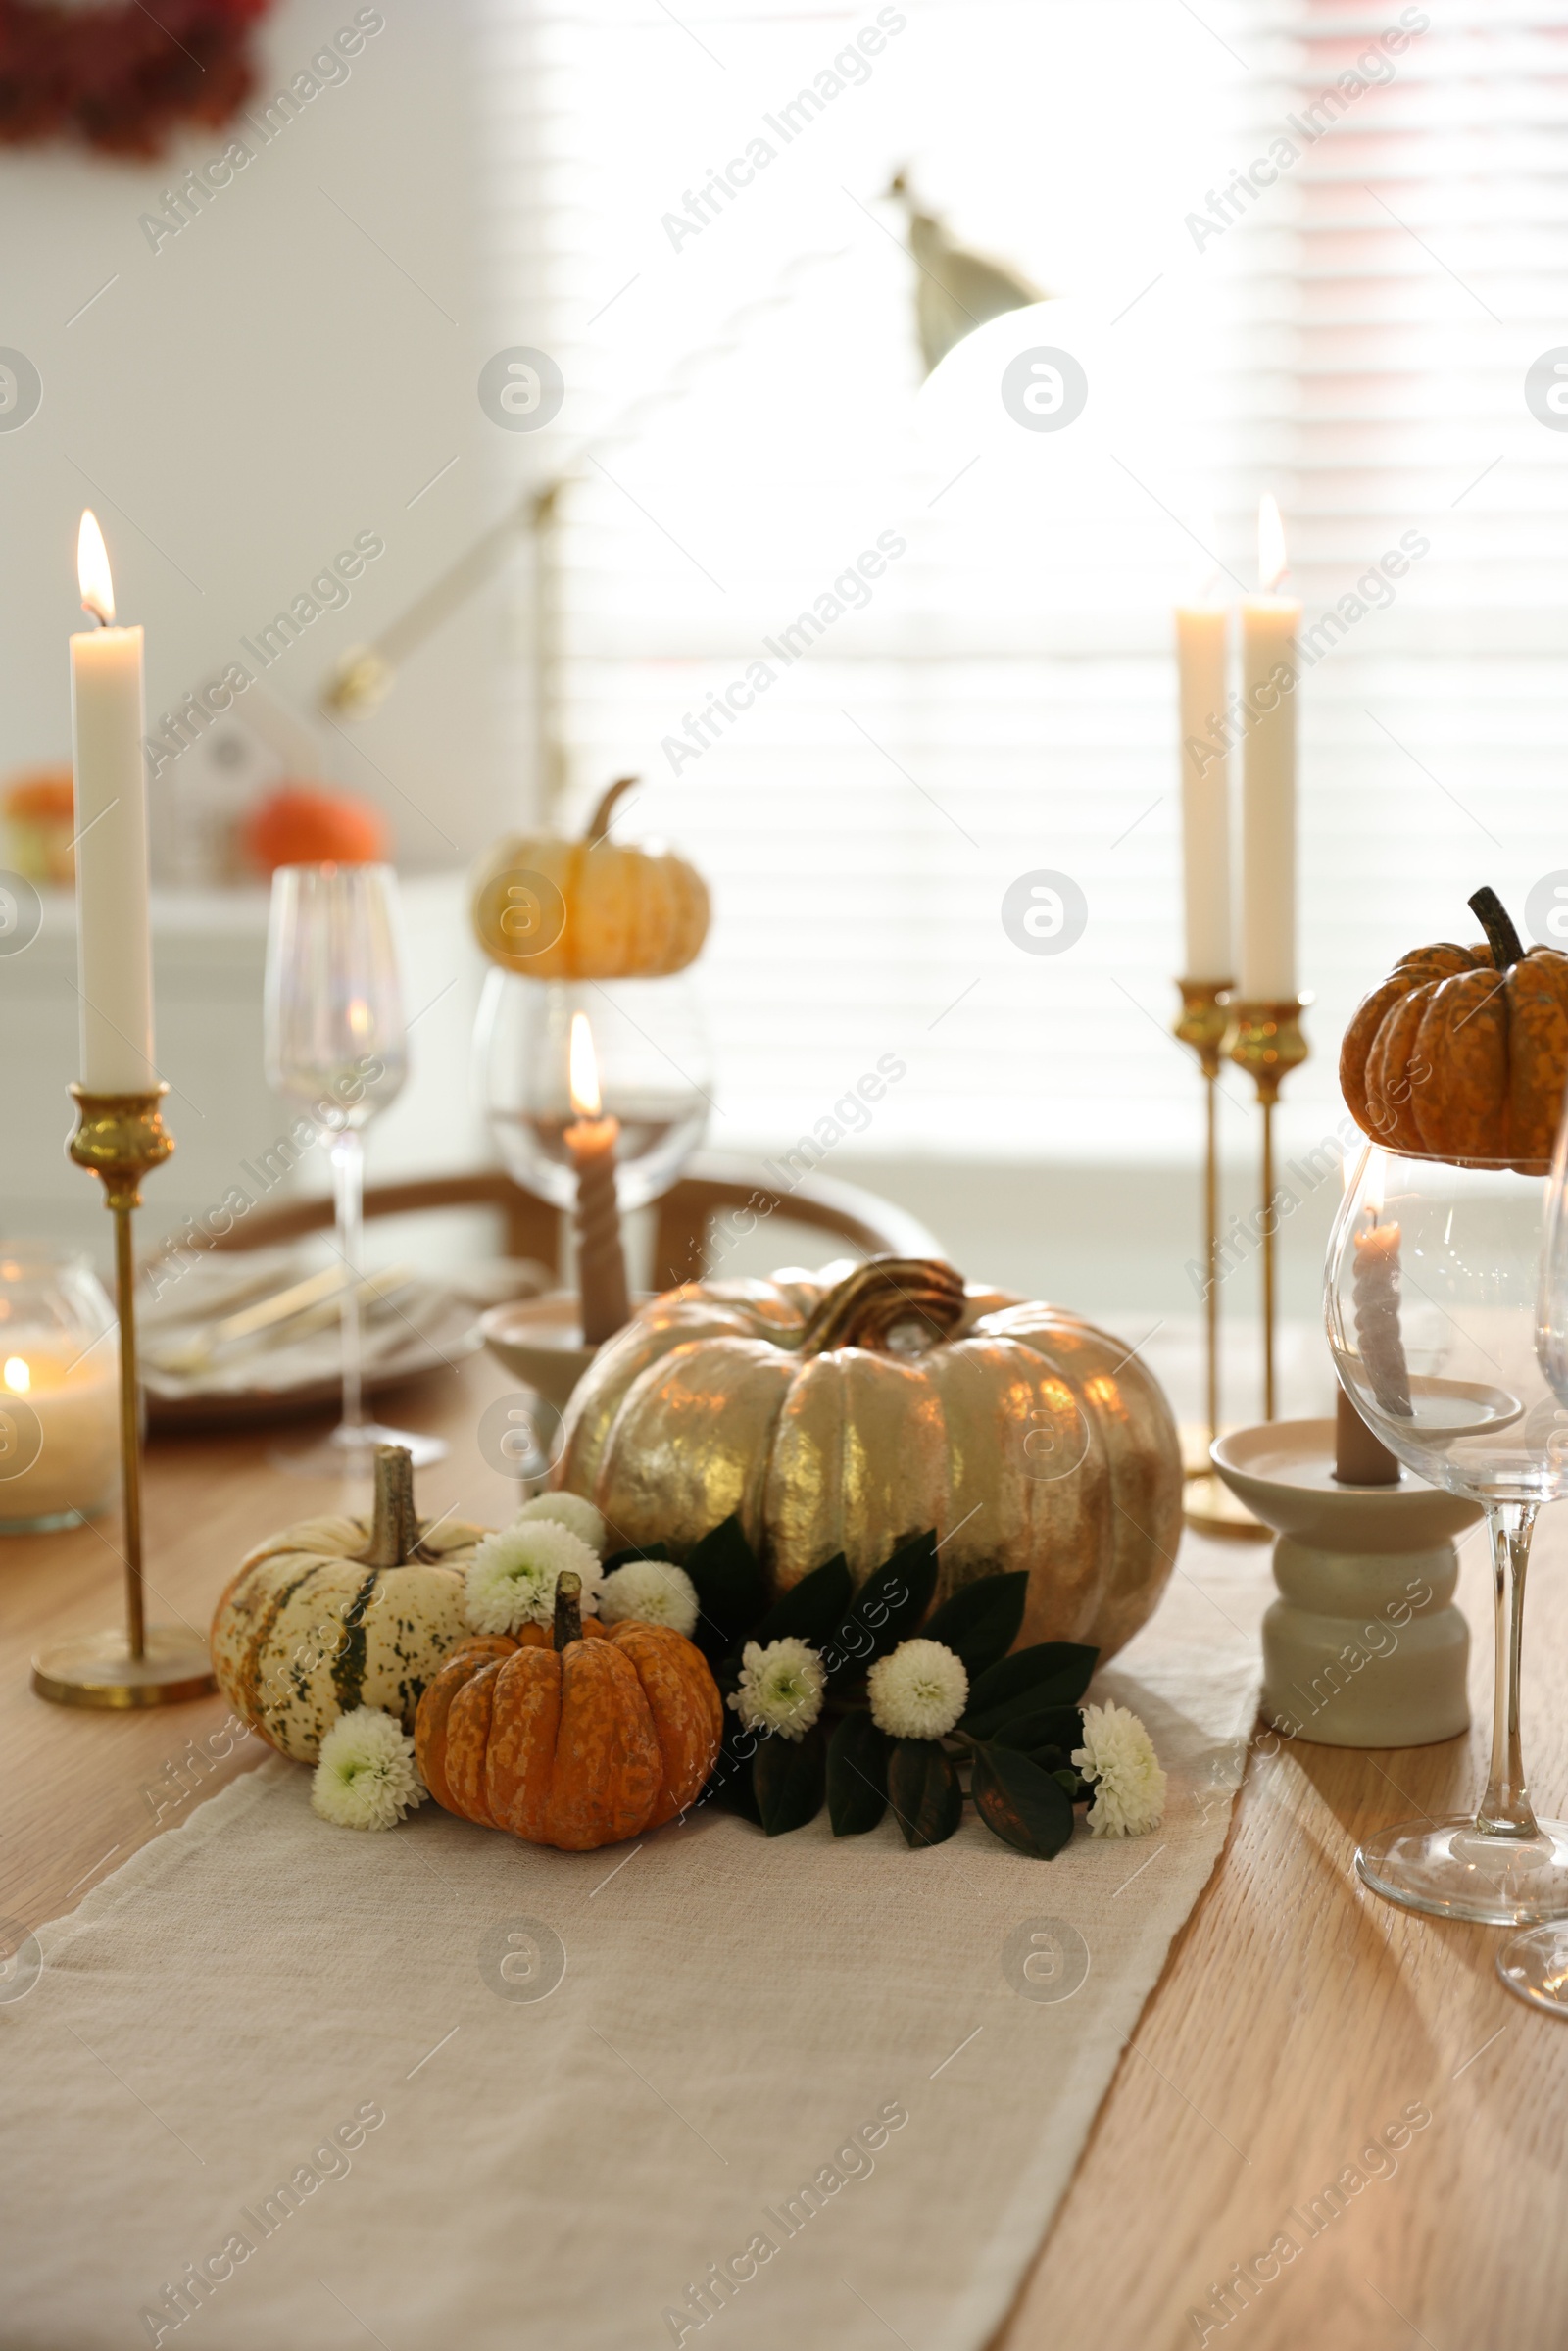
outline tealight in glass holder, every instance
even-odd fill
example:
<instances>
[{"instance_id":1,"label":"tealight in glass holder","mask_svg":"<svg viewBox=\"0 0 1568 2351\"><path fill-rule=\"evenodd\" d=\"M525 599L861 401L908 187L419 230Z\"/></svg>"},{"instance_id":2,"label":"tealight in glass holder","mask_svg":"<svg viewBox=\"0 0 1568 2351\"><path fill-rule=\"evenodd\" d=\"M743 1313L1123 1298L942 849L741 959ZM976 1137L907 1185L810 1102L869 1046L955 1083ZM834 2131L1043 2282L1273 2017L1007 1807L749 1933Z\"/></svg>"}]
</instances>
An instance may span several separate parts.
<instances>
[{"instance_id":1,"label":"tealight in glass holder","mask_svg":"<svg viewBox=\"0 0 1568 2351\"><path fill-rule=\"evenodd\" d=\"M116 1498L119 1463L119 1367L116 1318L107 1294L84 1256L45 1243L0 1243L0 1535L55 1531L75 1526L105 1510Z\"/></svg>"}]
</instances>

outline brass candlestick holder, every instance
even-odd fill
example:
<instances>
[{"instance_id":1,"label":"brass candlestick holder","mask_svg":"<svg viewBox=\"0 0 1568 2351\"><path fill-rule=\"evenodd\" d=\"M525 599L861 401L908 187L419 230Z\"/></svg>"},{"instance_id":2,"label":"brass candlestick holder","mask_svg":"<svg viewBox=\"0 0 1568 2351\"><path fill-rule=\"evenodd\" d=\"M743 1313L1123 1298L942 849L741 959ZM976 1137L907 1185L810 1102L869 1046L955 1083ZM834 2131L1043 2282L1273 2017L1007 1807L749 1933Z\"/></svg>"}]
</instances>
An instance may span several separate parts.
<instances>
[{"instance_id":1,"label":"brass candlestick holder","mask_svg":"<svg viewBox=\"0 0 1568 2351\"><path fill-rule=\"evenodd\" d=\"M1205 1095L1204 1256L1205 1282L1205 1384L1206 1427L1200 1456L1187 1466L1189 1477L1208 1472L1208 1448L1219 1433L1218 1342L1218 1248L1219 1187L1217 1134L1217 1088L1222 1047L1229 1027L1228 997L1234 982L1178 980L1184 1007L1174 1029L1175 1037L1194 1051L1202 1074Z\"/></svg>"},{"instance_id":2,"label":"brass candlestick holder","mask_svg":"<svg viewBox=\"0 0 1568 2351\"><path fill-rule=\"evenodd\" d=\"M1195 1052L1205 1086L1204 1200L1205 1427L1201 1432L1184 1431L1185 1522L1199 1532L1265 1541L1270 1533L1212 1471L1208 1450L1220 1433L1219 1363L1219 1176L1217 1093L1222 1051L1232 1018L1227 1004L1232 981L1178 980L1183 1011L1173 1030L1176 1037Z\"/></svg>"},{"instance_id":3,"label":"brass candlestick holder","mask_svg":"<svg viewBox=\"0 0 1568 2351\"><path fill-rule=\"evenodd\" d=\"M1284 1077L1307 1058L1310 1053L1299 1023L1307 999L1294 998L1277 1002L1237 1003L1232 1008L1237 1027L1227 1050L1231 1059L1253 1077L1262 1113L1260 1232L1262 1248L1264 1419L1272 1422L1276 1416L1276 1228L1273 1141L1273 1112Z\"/></svg>"},{"instance_id":4,"label":"brass candlestick holder","mask_svg":"<svg viewBox=\"0 0 1568 2351\"><path fill-rule=\"evenodd\" d=\"M145 1618L140 1489L141 1438L135 1333L134 1263L131 1215L140 1204L140 1180L169 1157L175 1147L162 1124L161 1104L167 1086L143 1094L102 1095L72 1085L79 1119L68 1149L74 1161L100 1177L115 1225L121 1389L121 1435L126 1610L125 1630L82 1636L42 1652L32 1660L32 1687L40 1695L63 1704L122 1709L171 1703L206 1694L216 1687L206 1641L184 1627L147 1626Z\"/></svg>"}]
</instances>

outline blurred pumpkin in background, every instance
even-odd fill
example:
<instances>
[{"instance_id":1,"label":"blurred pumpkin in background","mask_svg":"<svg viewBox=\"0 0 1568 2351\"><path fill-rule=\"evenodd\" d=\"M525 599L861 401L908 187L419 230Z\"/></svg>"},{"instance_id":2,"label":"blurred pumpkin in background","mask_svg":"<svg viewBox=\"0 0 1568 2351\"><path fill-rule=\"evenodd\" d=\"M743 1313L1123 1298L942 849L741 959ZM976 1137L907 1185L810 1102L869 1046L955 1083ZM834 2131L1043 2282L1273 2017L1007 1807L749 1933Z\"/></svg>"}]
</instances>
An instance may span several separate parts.
<instances>
[{"instance_id":1,"label":"blurred pumpkin in background","mask_svg":"<svg viewBox=\"0 0 1568 2351\"><path fill-rule=\"evenodd\" d=\"M242 859L253 871L265 876L283 865L315 863L375 863L387 860L392 847L389 828L382 813L370 804L351 796L328 793L303 784L285 784L268 796L242 820L239 835Z\"/></svg>"},{"instance_id":2,"label":"blurred pumpkin in background","mask_svg":"<svg viewBox=\"0 0 1568 2351\"><path fill-rule=\"evenodd\" d=\"M68 888L74 885L74 804L73 772L69 764L24 771L11 780L0 803L6 824L8 860L13 870L36 885Z\"/></svg>"},{"instance_id":3,"label":"blurred pumpkin in background","mask_svg":"<svg viewBox=\"0 0 1568 2351\"><path fill-rule=\"evenodd\" d=\"M475 874L472 920L483 951L503 968L539 980L661 978L682 971L697 957L707 937L710 909L707 886L695 868L674 853L614 844L607 837L619 800L639 779L627 776L611 787L595 809L581 840L523 834L507 835L486 854Z\"/></svg>"}]
</instances>

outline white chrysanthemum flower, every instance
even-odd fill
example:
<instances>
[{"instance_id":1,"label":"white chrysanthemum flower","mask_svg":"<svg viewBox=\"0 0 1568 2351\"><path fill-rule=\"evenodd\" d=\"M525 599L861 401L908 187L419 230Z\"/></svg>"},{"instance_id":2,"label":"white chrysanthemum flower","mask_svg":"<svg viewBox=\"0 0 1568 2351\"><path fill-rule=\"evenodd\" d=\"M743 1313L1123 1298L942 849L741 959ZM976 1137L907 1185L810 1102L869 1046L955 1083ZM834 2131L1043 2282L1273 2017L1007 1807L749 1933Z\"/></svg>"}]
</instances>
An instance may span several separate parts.
<instances>
[{"instance_id":1,"label":"white chrysanthemum flower","mask_svg":"<svg viewBox=\"0 0 1568 2351\"><path fill-rule=\"evenodd\" d=\"M423 1801L427 1792L416 1771L414 1741L390 1713L364 1705L338 1719L324 1737L312 1786L311 1806L322 1817L338 1825L365 1830L388 1830Z\"/></svg>"},{"instance_id":2,"label":"white chrysanthemum flower","mask_svg":"<svg viewBox=\"0 0 1568 2351\"><path fill-rule=\"evenodd\" d=\"M632 1619L669 1628L688 1638L694 1633L701 1612L697 1590L684 1570L672 1564L652 1560L635 1560L615 1570L605 1579L599 1594L599 1614L607 1624Z\"/></svg>"},{"instance_id":3,"label":"white chrysanthemum flower","mask_svg":"<svg viewBox=\"0 0 1568 2351\"><path fill-rule=\"evenodd\" d=\"M522 1505L514 1521L514 1525L543 1520L564 1525L602 1559L605 1550L606 1531L604 1519L598 1509L584 1497L568 1492L542 1494Z\"/></svg>"},{"instance_id":4,"label":"white chrysanthemum flower","mask_svg":"<svg viewBox=\"0 0 1568 2351\"><path fill-rule=\"evenodd\" d=\"M763 1646L749 1641L743 1651L740 1685L727 1701L748 1728L798 1741L816 1723L822 1708L826 1675L821 1656L804 1641L790 1636Z\"/></svg>"},{"instance_id":5,"label":"white chrysanthemum flower","mask_svg":"<svg viewBox=\"0 0 1568 2351\"><path fill-rule=\"evenodd\" d=\"M943 1643L916 1638L906 1641L871 1667L867 1676L867 1690L873 1722L885 1733L896 1738L940 1739L952 1730L964 1712L968 1695L968 1676L960 1657Z\"/></svg>"},{"instance_id":6,"label":"white chrysanthemum flower","mask_svg":"<svg viewBox=\"0 0 1568 2351\"><path fill-rule=\"evenodd\" d=\"M1092 1835L1117 1837L1142 1835L1158 1826L1163 1818L1167 1777L1157 1761L1152 1742L1141 1720L1128 1709L1113 1704L1085 1706L1083 1713L1085 1745L1074 1751L1071 1758L1082 1778L1095 1786L1096 1796L1087 1817Z\"/></svg>"},{"instance_id":7,"label":"white chrysanthemum flower","mask_svg":"<svg viewBox=\"0 0 1568 2351\"><path fill-rule=\"evenodd\" d=\"M599 1560L581 1538L558 1521L535 1518L483 1538L466 1572L464 1608L466 1621L475 1631L492 1634L514 1633L529 1621L549 1626L553 1622L557 1578L564 1570L576 1571L582 1583L581 1606L584 1616L596 1613L603 1571Z\"/></svg>"}]
</instances>

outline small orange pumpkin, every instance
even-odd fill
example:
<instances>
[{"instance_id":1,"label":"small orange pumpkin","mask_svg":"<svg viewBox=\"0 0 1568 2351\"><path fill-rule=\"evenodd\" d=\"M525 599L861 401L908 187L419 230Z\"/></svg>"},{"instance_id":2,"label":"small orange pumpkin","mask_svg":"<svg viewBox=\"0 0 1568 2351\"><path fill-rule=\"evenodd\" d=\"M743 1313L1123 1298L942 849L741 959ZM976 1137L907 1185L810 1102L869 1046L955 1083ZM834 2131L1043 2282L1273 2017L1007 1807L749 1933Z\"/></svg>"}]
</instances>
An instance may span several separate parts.
<instances>
[{"instance_id":1,"label":"small orange pumpkin","mask_svg":"<svg viewBox=\"0 0 1568 2351\"><path fill-rule=\"evenodd\" d=\"M1524 1174L1546 1171L1568 1084L1568 955L1547 947L1525 950L1504 907L1492 889L1481 889L1468 901L1488 935L1487 944L1466 948L1445 942L1413 951L1362 1001L1345 1033L1339 1078L1348 1106L1363 1133L1396 1151L1455 1161L1509 1160Z\"/></svg>"},{"instance_id":2,"label":"small orange pumpkin","mask_svg":"<svg viewBox=\"0 0 1568 2351\"><path fill-rule=\"evenodd\" d=\"M369 803L345 794L326 793L302 783L283 785L250 812L241 829L241 847L246 862L260 874L270 874L280 865L324 862L347 864L382 862L388 855L389 828L381 812Z\"/></svg>"},{"instance_id":3,"label":"small orange pumpkin","mask_svg":"<svg viewBox=\"0 0 1568 2351\"><path fill-rule=\"evenodd\" d=\"M488 852L475 872L471 920L483 951L503 968L542 981L667 976L685 969L703 949L710 921L710 901L706 884L693 866L672 852L639 848L608 838L617 802L639 779L621 778L603 796L580 842L543 835L508 834Z\"/></svg>"},{"instance_id":4,"label":"small orange pumpkin","mask_svg":"<svg viewBox=\"0 0 1568 2351\"><path fill-rule=\"evenodd\" d=\"M610 1628L580 1617L580 1580L568 1570L558 1578L554 1630L526 1625L517 1637L477 1635L453 1652L419 1700L415 1733L418 1768L436 1802L464 1819L509 1831L527 1841L569 1850L593 1849L663 1825L697 1796L716 1761L722 1731L722 1702L708 1664L694 1644L668 1628L626 1619Z\"/></svg>"}]
</instances>

